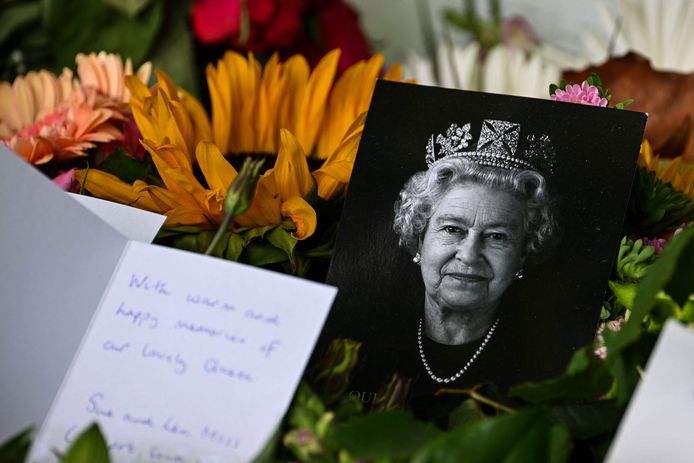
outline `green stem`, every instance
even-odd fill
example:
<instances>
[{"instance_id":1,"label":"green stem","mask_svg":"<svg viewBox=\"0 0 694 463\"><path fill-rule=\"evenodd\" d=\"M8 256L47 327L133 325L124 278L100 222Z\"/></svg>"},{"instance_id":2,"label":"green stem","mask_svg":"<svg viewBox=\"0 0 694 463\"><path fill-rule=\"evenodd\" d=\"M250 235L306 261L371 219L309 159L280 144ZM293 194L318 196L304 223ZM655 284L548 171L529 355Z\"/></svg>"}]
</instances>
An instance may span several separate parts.
<instances>
[{"instance_id":1,"label":"green stem","mask_svg":"<svg viewBox=\"0 0 694 463\"><path fill-rule=\"evenodd\" d=\"M84 177L80 185L79 194L84 196L85 192L85 187L90 167L89 163L90 162L86 161L86 168Z\"/></svg>"},{"instance_id":2,"label":"green stem","mask_svg":"<svg viewBox=\"0 0 694 463\"><path fill-rule=\"evenodd\" d=\"M491 399L486 397L479 394L474 390L470 393L470 397L477 401L491 406L508 413L515 413L515 410L509 407Z\"/></svg>"},{"instance_id":3,"label":"green stem","mask_svg":"<svg viewBox=\"0 0 694 463\"><path fill-rule=\"evenodd\" d=\"M491 406L499 410L509 413L515 413L516 410L492 399L482 395L477 392L477 387L466 389L456 389L442 388L437 391L436 395L443 394L463 394L467 395L471 398L478 402Z\"/></svg>"},{"instance_id":4,"label":"green stem","mask_svg":"<svg viewBox=\"0 0 694 463\"><path fill-rule=\"evenodd\" d=\"M222 237L227 230L233 219L237 215L231 210L225 217L222 223L215 234L210 244L204 254L205 255L211 255L211 254L221 240Z\"/></svg>"}]
</instances>

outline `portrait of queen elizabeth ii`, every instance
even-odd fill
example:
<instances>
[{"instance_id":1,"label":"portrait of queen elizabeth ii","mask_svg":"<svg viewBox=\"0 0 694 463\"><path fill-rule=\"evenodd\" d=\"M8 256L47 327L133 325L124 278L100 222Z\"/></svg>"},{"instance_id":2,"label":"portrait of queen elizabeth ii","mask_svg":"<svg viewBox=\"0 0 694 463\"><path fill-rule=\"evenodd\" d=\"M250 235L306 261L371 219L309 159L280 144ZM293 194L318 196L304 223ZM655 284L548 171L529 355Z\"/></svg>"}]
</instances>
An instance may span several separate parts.
<instances>
[{"instance_id":1,"label":"portrait of queen elizabeth ii","mask_svg":"<svg viewBox=\"0 0 694 463\"><path fill-rule=\"evenodd\" d=\"M377 82L344 203L327 280L339 290L316 352L322 352L336 336L360 342L358 360L350 378L351 393L369 404L378 390L397 374L411 398L425 399L440 389L460 389L487 382L506 388L524 382L561 375L574 352L594 339L606 287L617 253L645 120L644 114L560 102L381 81Z\"/></svg>"},{"instance_id":2,"label":"portrait of queen elizabeth ii","mask_svg":"<svg viewBox=\"0 0 694 463\"><path fill-rule=\"evenodd\" d=\"M423 309L418 327L418 344L421 361L431 379L439 383L448 383L458 380L483 352L503 317L500 311L500 301L509 286L522 277L524 265L530 256L539 252L550 242L556 227L545 176L550 175L554 167L554 152L548 137L528 136L526 147L518 147L520 125L509 121L484 120L477 149L470 149L470 123L460 127L455 123L436 138L437 151L432 136L427 147L427 170L415 174L406 182L395 205L394 231L399 235L399 245L412 254L414 263L420 266L424 292ZM433 343L443 346L471 345L475 347L474 353L455 371L444 372L435 365L436 360L426 347Z\"/></svg>"}]
</instances>

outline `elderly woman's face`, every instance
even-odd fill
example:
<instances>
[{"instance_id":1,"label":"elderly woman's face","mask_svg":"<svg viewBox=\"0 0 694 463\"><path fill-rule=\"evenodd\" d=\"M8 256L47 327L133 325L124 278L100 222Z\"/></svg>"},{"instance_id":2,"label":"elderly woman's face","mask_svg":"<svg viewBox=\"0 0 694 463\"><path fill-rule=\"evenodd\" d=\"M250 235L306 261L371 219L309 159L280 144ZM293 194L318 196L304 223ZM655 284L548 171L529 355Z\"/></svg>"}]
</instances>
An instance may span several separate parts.
<instances>
[{"instance_id":1,"label":"elderly woman's face","mask_svg":"<svg viewBox=\"0 0 694 463\"><path fill-rule=\"evenodd\" d=\"M453 186L443 197L435 207L420 245L421 268L427 299L441 307L457 310L475 311L493 308L514 279L524 260L523 204L515 197L506 192L493 190L481 185L470 183Z\"/></svg>"}]
</instances>

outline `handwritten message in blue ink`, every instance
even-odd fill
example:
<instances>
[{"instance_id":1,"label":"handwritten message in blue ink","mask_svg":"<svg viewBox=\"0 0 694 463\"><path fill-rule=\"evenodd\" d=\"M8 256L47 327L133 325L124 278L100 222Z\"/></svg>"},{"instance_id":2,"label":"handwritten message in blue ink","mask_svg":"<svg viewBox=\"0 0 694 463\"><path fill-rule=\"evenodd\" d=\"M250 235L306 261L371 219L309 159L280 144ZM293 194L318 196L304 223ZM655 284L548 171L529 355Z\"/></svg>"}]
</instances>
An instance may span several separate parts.
<instances>
[{"instance_id":1,"label":"handwritten message in blue ink","mask_svg":"<svg viewBox=\"0 0 694 463\"><path fill-rule=\"evenodd\" d=\"M103 298L60 392L36 441L30 461L54 461L53 450L63 451L85 427L96 420L104 431L113 461L117 463L153 461L191 463L207 463L247 461L263 448L287 408L335 295L334 288L250 267L161 247L130 242Z\"/></svg>"}]
</instances>

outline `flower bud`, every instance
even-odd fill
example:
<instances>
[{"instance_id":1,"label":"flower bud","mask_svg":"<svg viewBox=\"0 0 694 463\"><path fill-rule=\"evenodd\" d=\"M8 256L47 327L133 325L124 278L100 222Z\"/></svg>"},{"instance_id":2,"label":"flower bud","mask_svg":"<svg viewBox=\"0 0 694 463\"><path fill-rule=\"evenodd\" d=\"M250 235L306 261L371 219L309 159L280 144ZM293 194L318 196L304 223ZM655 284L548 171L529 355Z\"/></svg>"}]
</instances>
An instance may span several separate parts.
<instances>
[{"instance_id":1,"label":"flower bud","mask_svg":"<svg viewBox=\"0 0 694 463\"><path fill-rule=\"evenodd\" d=\"M345 394L348 386L351 373L356 365L358 358L358 352L362 343L352 340L339 338L333 340L325 353L321 359L316 365L313 371L313 378L311 384L327 403L331 403L335 401Z\"/></svg>"},{"instance_id":2,"label":"flower bud","mask_svg":"<svg viewBox=\"0 0 694 463\"><path fill-rule=\"evenodd\" d=\"M404 408L409 394L412 380L397 374L394 374L389 382L381 387L376 396L373 403L373 410L382 410L384 411Z\"/></svg>"},{"instance_id":3,"label":"flower bud","mask_svg":"<svg viewBox=\"0 0 694 463\"><path fill-rule=\"evenodd\" d=\"M259 172L263 163L262 159L253 160L252 158L246 158L240 172L230 186L227 192L224 204L224 209L227 214L231 214L234 217L243 213L251 206L259 178Z\"/></svg>"}]
</instances>

